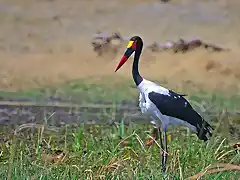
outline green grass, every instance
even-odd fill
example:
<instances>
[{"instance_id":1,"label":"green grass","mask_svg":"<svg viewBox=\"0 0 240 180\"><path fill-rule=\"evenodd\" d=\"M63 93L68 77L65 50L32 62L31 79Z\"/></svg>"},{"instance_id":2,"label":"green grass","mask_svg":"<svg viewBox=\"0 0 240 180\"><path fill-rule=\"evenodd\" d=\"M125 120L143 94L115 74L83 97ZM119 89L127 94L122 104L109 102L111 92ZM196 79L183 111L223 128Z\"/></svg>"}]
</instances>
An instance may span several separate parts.
<instances>
[{"instance_id":1,"label":"green grass","mask_svg":"<svg viewBox=\"0 0 240 180\"><path fill-rule=\"evenodd\" d=\"M14 135L13 129L1 126L0 137L8 140L6 142L0 141L0 179L12 179L16 180L31 179L127 179L163 179L161 168L160 149L156 143L151 147L147 147L144 143L148 137L149 131L152 127L151 125L138 125L131 123L127 126L121 123L113 126L103 125L82 125L77 127L69 126L58 128L54 127L56 132L40 126L33 128L27 126ZM219 114L214 116L214 126L216 130L211 140L206 143L202 142L194 135L190 135L185 128L169 129L169 134L173 137L168 146L169 151L167 175L168 179L185 179L202 171L210 165L221 163L240 164L240 151L232 148L232 143L237 142L229 133L228 127L226 123L238 124L240 119L238 115L233 122L230 116L223 117ZM75 100L80 103L86 103L98 101L110 101L113 103L118 103L125 99L137 102L138 92L134 87L132 81L126 81L122 83L104 83L97 83L89 81L78 80L54 87L49 87L19 92L0 92L0 97L23 98L32 98L39 101L44 98L49 96L62 97ZM190 96L186 97L197 107L202 107L202 110L222 112L224 108L234 112L240 109L240 98L238 94L233 94L227 98L223 92L215 92L211 94L201 90L186 93ZM240 175L239 171L228 170L211 174L205 174L203 179L211 179L215 180L224 179L238 179ZM64 152L66 156L60 156L59 162L51 162L56 159L56 150L60 150ZM106 81L112 81L108 79Z\"/></svg>"},{"instance_id":2,"label":"green grass","mask_svg":"<svg viewBox=\"0 0 240 180\"><path fill-rule=\"evenodd\" d=\"M161 171L160 149L156 143L151 147L147 147L144 143L148 137L150 126L146 126L133 124L126 126L122 123L115 126L101 126L97 125L91 126L83 125L77 128L72 128L68 126L58 130L58 132L53 132L39 127L34 133L30 128L23 129L14 136L9 136L7 143L1 143L0 168L0 179L8 179L21 180L26 179L121 179L163 179ZM219 137L215 137L206 143L199 140L196 136L181 132L181 136L174 134L170 130L169 134L175 136L169 143L168 147L169 151L167 176L170 179L185 179L196 174L212 164L223 163L240 164L240 151L232 148L227 141ZM205 175L204 179L237 179L240 175L240 171L227 170L209 175ZM66 155L61 157L58 162L53 162L49 160L50 155L56 154L56 150L62 150Z\"/></svg>"},{"instance_id":3,"label":"green grass","mask_svg":"<svg viewBox=\"0 0 240 180\"><path fill-rule=\"evenodd\" d=\"M79 103L86 103L100 101L109 101L113 103L119 103L124 100L128 100L132 101L137 102L139 93L132 80L124 80L119 83L115 83L113 78L106 77L100 80L102 81L97 81L92 78L85 80L77 80L56 86L33 89L26 91L12 92L8 92L0 91L0 97L23 98L32 98L39 101L47 97L52 96L59 97L67 99L71 99ZM216 112L216 110L220 111L225 108L231 111L235 111L240 110L240 98L239 91L228 93L230 92L224 92L217 91L210 93L200 89L196 90L191 90L190 88L183 91L179 91L176 89L172 89L180 93L185 93L188 95L187 98L188 99L196 104L200 104L207 108L213 108ZM162 85L168 87L166 82L158 82Z\"/></svg>"}]
</instances>

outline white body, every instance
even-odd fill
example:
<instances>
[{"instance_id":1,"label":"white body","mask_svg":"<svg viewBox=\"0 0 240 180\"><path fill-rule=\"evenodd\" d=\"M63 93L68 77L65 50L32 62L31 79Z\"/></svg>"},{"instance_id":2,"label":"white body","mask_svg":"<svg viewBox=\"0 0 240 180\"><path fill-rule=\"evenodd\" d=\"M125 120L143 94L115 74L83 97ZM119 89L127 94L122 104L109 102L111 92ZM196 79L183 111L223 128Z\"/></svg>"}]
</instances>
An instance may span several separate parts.
<instances>
[{"instance_id":1,"label":"white body","mask_svg":"<svg viewBox=\"0 0 240 180\"><path fill-rule=\"evenodd\" d=\"M169 90L154 83L145 79L143 79L143 81L136 87L138 88L140 92L139 99L139 106L141 110L142 113L147 115L151 117L152 119L151 123L156 125L157 127L162 129L162 131L166 131L167 127L170 125L183 125L189 128L195 132L196 132L196 130L195 126L192 125L185 121L181 120L180 119L168 116L162 114L152 101L148 98L148 93L154 91L154 92L170 96L169 91Z\"/></svg>"}]
</instances>

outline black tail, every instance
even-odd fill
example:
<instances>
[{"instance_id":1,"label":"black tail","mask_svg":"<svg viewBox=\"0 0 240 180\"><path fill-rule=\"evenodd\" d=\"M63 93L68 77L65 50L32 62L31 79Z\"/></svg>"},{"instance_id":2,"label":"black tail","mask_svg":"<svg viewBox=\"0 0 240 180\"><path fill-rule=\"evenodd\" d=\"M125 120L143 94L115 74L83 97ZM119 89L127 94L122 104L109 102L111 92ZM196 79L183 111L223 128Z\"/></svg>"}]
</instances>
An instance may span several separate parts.
<instances>
[{"instance_id":1,"label":"black tail","mask_svg":"<svg viewBox=\"0 0 240 180\"><path fill-rule=\"evenodd\" d=\"M203 119L201 126L200 125L197 129L197 136L198 136L200 140L207 141L208 139L207 135L209 135L210 138L212 136L212 132L214 129L209 123L204 120Z\"/></svg>"}]
</instances>

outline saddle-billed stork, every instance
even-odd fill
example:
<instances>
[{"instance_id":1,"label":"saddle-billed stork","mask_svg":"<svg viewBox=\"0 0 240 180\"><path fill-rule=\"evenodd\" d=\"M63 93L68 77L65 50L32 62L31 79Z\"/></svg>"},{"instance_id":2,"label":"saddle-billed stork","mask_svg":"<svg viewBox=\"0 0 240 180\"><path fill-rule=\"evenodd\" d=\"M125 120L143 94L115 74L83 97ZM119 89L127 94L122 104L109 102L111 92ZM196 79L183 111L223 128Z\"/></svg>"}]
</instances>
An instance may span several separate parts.
<instances>
[{"instance_id":1,"label":"saddle-billed stork","mask_svg":"<svg viewBox=\"0 0 240 180\"><path fill-rule=\"evenodd\" d=\"M184 97L185 95L177 93L171 90L165 88L143 78L140 74L138 68L139 60L142 50L143 46L143 42L140 36L133 36L129 41L127 48L124 54L115 70L115 72L126 62L133 52L135 52L133 64L132 69L132 73L133 79L136 85L140 92L139 101L139 105L141 112L148 115L152 119L151 123L156 125L159 130L160 144L162 151L162 170L164 174L166 170L167 152L167 139L166 130L169 125L183 125L189 128L196 133L199 139L202 140L207 141L208 139L207 135L211 137L213 129L210 124L203 119L193 108L190 104ZM164 145L163 144L162 136L161 131L163 131Z\"/></svg>"}]
</instances>

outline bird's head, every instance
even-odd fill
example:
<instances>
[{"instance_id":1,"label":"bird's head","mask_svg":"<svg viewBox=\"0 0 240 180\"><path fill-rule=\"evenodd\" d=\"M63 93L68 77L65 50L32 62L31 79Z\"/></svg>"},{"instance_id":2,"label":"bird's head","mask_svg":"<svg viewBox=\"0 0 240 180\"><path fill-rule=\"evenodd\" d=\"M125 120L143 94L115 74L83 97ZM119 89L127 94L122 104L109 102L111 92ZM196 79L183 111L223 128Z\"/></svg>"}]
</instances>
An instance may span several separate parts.
<instances>
[{"instance_id":1,"label":"bird's head","mask_svg":"<svg viewBox=\"0 0 240 180\"><path fill-rule=\"evenodd\" d=\"M125 63L132 54L132 53L136 51L136 49L140 46L138 45L142 45L142 39L138 36L134 36L131 38L130 39L128 43L127 48L124 54L115 70L115 72Z\"/></svg>"}]
</instances>

